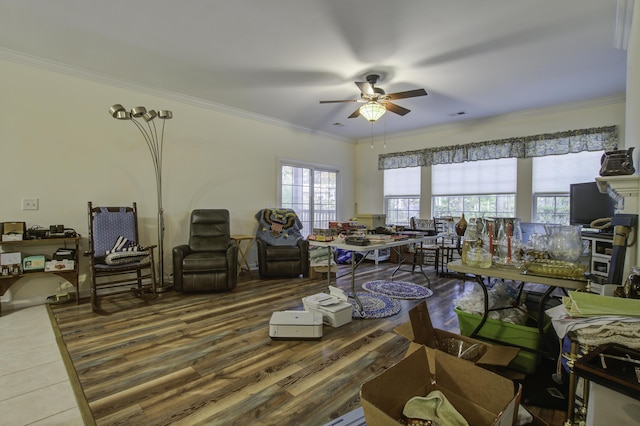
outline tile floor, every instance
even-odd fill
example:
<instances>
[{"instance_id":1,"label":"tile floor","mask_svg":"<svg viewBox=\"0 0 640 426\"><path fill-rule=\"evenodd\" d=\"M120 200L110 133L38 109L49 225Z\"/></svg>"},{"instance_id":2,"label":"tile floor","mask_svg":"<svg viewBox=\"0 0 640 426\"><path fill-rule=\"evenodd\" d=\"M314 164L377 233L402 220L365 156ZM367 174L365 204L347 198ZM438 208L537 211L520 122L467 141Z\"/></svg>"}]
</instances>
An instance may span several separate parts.
<instances>
[{"instance_id":1,"label":"tile floor","mask_svg":"<svg viewBox=\"0 0 640 426\"><path fill-rule=\"evenodd\" d=\"M13 310L3 309L0 323L0 424L7 426L35 425L39 426L60 425L70 426L83 425L82 419L55 337L45 305L40 305Z\"/></svg>"}]
</instances>

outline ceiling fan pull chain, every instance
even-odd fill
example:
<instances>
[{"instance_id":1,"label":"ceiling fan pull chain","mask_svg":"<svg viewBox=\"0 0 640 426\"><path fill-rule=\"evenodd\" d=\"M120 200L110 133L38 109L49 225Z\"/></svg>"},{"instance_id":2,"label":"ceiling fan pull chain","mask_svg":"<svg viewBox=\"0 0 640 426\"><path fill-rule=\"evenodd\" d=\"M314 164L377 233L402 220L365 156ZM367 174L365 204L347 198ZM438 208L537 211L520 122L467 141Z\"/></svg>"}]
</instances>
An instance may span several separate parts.
<instances>
[{"instance_id":1,"label":"ceiling fan pull chain","mask_svg":"<svg viewBox=\"0 0 640 426\"><path fill-rule=\"evenodd\" d=\"M371 147L372 151L374 147L373 144L373 123L375 122L371 121Z\"/></svg>"}]
</instances>

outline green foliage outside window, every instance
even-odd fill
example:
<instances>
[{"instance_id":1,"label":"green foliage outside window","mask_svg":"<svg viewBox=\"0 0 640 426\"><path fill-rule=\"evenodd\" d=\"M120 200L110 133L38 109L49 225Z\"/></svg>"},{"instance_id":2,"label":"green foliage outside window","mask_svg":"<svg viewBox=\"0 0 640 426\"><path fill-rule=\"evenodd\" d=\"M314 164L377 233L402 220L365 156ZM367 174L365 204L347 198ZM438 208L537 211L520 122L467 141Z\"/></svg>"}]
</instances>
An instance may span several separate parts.
<instances>
[{"instance_id":1,"label":"green foliage outside window","mask_svg":"<svg viewBox=\"0 0 640 426\"><path fill-rule=\"evenodd\" d=\"M464 213L466 218L493 217L515 217L515 194L501 194L491 195L486 194L484 195L434 196L432 199L433 212L435 217L450 216L459 217Z\"/></svg>"}]
</instances>

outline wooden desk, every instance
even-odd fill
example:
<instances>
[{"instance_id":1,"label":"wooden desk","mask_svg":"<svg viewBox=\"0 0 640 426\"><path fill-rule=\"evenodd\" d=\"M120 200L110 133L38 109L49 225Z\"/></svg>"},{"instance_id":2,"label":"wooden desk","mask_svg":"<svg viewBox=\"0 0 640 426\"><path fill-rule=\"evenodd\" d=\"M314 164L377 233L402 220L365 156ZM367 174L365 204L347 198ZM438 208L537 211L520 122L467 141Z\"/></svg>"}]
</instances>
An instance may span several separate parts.
<instances>
[{"instance_id":1,"label":"wooden desk","mask_svg":"<svg viewBox=\"0 0 640 426\"><path fill-rule=\"evenodd\" d=\"M239 275L245 268L248 273L251 278L252 278L250 267L248 263L247 256L250 249L254 240L255 240L255 236L251 235L231 235L231 239L235 240L238 247L238 255L237 275ZM243 242L247 242L246 243L243 248Z\"/></svg>"}]
</instances>

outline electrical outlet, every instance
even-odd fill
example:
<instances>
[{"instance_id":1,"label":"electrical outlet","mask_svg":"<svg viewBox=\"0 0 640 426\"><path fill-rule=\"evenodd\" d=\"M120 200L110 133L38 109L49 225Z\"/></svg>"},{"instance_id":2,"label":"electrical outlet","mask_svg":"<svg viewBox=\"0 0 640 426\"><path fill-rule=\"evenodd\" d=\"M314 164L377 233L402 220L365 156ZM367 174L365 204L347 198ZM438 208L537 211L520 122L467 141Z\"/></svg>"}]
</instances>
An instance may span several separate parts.
<instances>
[{"instance_id":1,"label":"electrical outlet","mask_svg":"<svg viewBox=\"0 0 640 426\"><path fill-rule=\"evenodd\" d=\"M39 208L39 199L37 198L22 198L22 210L38 210Z\"/></svg>"}]
</instances>

